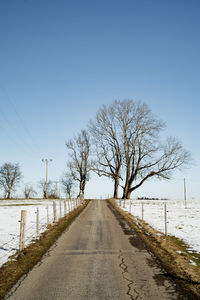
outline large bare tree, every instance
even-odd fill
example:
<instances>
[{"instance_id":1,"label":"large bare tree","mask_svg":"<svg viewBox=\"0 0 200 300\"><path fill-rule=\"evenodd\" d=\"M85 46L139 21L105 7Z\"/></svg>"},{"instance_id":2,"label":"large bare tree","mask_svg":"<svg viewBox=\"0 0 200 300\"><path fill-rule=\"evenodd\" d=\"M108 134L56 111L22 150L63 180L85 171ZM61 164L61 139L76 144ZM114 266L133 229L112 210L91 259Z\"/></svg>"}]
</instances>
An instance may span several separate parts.
<instances>
[{"instance_id":1,"label":"large bare tree","mask_svg":"<svg viewBox=\"0 0 200 300\"><path fill-rule=\"evenodd\" d=\"M90 131L92 135L95 148L96 158L96 162L93 169L99 176L103 176L110 177L114 182L114 192L113 197L118 199L118 193L119 181L121 177L120 173L122 165L122 155L120 142L119 138L118 125L116 117L116 109L115 105L107 107L104 105L97 113L94 121L90 121Z\"/></svg>"},{"instance_id":2,"label":"large bare tree","mask_svg":"<svg viewBox=\"0 0 200 300\"><path fill-rule=\"evenodd\" d=\"M160 179L170 179L174 169L180 169L190 162L191 158L189 152L185 150L177 139L170 137L162 144L160 136L161 131L166 127L163 121L157 119L152 113L150 109L146 104L139 102L135 102L132 100L125 100L123 101L115 101L114 104L116 106L117 114L116 116L121 130L121 138L123 141L123 154L125 174L125 183L123 187L123 198L129 199L133 191L138 188L147 180L153 177L156 177Z\"/></svg>"},{"instance_id":3,"label":"large bare tree","mask_svg":"<svg viewBox=\"0 0 200 300\"><path fill-rule=\"evenodd\" d=\"M74 180L79 182L79 186L80 190L79 194L83 194L84 195L86 183L89 179L89 173L91 169L92 165L91 161L90 160L90 140L88 132L85 130L81 130L81 131L77 136L72 139L69 140L66 144L66 146L69 152L70 160L68 163L68 167L71 175Z\"/></svg>"},{"instance_id":4,"label":"large bare tree","mask_svg":"<svg viewBox=\"0 0 200 300\"><path fill-rule=\"evenodd\" d=\"M12 192L14 192L16 187L19 183L21 179L22 175L20 169L19 164L5 163L1 166L0 171L0 185L4 191L4 196L8 199L12 198L11 197Z\"/></svg>"},{"instance_id":5,"label":"large bare tree","mask_svg":"<svg viewBox=\"0 0 200 300\"><path fill-rule=\"evenodd\" d=\"M114 197L117 197L117 193L119 182L123 190L123 198L130 198L132 192L143 184L147 180L153 177L161 179L171 179L174 170L180 169L189 163L191 159L189 152L185 150L181 144L177 139L170 137L163 143L161 140L160 134L165 127L165 123L154 116L150 109L145 103L137 102L130 100L115 101L107 107L103 106L97 113L95 120L90 122L90 128L96 147L97 158L96 165L94 169L100 176L104 175L110 177L114 180Z\"/></svg>"}]
</instances>

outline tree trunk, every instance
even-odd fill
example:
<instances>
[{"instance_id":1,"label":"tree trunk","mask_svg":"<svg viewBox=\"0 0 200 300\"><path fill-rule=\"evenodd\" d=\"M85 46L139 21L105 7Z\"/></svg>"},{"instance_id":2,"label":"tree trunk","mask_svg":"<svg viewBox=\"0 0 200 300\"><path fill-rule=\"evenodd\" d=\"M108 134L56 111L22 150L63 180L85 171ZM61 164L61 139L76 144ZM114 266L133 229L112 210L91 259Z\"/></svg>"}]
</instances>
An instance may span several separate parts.
<instances>
[{"instance_id":1,"label":"tree trunk","mask_svg":"<svg viewBox=\"0 0 200 300\"><path fill-rule=\"evenodd\" d=\"M122 199L130 199L131 193L132 193L131 189L130 182L126 182L124 189L123 195Z\"/></svg>"},{"instance_id":2,"label":"tree trunk","mask_svg":"<svg viewBox=\"0 0 200 300\"><path fill-rule=\"evenodd\" d=\"M82 193L84 197L85 184L85 181L80 181L80 190L79 195Z\"/></svg>"},{"instance_id":3,"label":"tree trunk","mask_svg":"<svg viewBox=\"0 0 200 300\"><path fill-rule=\"evenodd\" d=\"M9 190L8 189L7 195L7 199L10 199L11 195L11 191Z\"/></svg>"},{"instance_id":4,"label":"tree trunk","mask_svg":"<svg viewBox=\"0 0 200 300\"><path fill-rule=\"evenodd\" d=\"M118 197L118 191L119 183L119 179L117 179L119 178L115 179L114 186L114 191L113 198L117 199Z\"/></svg>"},{"instance_id":5,"label":"tree trunk","mask_svg":"<svg viewBox=\"0 0 200 300\"><path fill-rule=\"evenodd\" d=\"M126 182L124 188L122 199L129 199L127 198L128 192L128 182Z\"/></svg>"},{"instance_id":6,"label":"tree trunk","mask_svg":"<svg viewBox=\"0 0 200 300\"><path fill-rule=\"evenodd\" d=\"M129 186L130 170L130 160L128 159L126 159L126 176L124 188L123 195L122 199L127 199L128 189L129 191Z\"/></svg>"},{"instance_id":7,"label":"tree trunk","mask_svg":"<svg viewBox=\"0 0 200 300\"><path fill-rule=\"evenodd\" d=\"M126 197L126 199L130 199L131 193L132 192L128 191Z\"/></svg>"}]
</instances>

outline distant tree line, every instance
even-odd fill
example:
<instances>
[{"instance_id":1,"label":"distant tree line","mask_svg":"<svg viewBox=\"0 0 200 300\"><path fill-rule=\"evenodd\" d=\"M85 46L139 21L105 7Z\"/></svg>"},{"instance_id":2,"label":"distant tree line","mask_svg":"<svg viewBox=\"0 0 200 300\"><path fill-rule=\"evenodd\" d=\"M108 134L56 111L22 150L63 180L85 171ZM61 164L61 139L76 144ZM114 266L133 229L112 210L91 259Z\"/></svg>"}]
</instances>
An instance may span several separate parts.
<instances>
[{"instance_id":1,"label":"distant tree line","mask_svg":"<svg viewBox=\"0 0 200 300\"><path fill-rule=\"evenodd\" d=\"M22 179L22 172L21 172L19 164L9 163L4 163L0 168L0 189L2 190L4 194L4 198L8 199L12 199L11 198L16 190ZM48 181L47 185L48 191L48 198L50 198L55 199L60 197L57 185L58 182L54 181ZM23 190L24 196L27 200L28 199L37 195L37 194L32 185L30 184L25 184L24 191ZM41 189L43 194L43 198L46 198L45 191L46 193L46 184L45 180L40 180L38 184L39 188Z\"/></svg>"},{"instance_id":2,"label":"distant tree line","mask_svg":"<svg viewBox=\"0 0 200 300\"><path fill-rule=\"evenodd\" d=\"M147 197L137 197L137 200L169 200L166 198L160 198L162 199L158 198L150 197L151 198Z\"/></svg>"},{"instance_id":3,"label":"distant tree line","mask_svg":"<svg viewBox=\"0 0 200 300\"><path fill-rule=\"evenodd\" d=\"M98 110L94 119L90 121L87 130L82 130L78 135L71 139L66 144L70 158L68 162L68 176L79 183L79 193L84 194L86 183L90 177L90 173L94 172L100 176L105 176L113 181L113 197L118 199L119 187L123 190L122 198L126 199L130 199L131 194L148 180L154 178L170 180L174 170L181 169L190 163L191 159L190 153L184 149L180 141L173 137L169 137L163 142L161 139L161 133L165 127L165 123L161 120L155 117L147 104L130 100L119 101L118 100L109 105L104 105Z\"/></svg>"}]
</instances>

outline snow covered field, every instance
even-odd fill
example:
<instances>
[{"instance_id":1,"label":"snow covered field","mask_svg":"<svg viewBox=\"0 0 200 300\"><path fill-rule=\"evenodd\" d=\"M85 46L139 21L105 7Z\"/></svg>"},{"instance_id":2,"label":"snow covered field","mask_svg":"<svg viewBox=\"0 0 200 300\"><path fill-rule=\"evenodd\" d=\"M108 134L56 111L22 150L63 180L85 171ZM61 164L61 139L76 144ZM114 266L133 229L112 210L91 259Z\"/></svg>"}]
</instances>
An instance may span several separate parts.
<instances>
[{"instance_id":1,"label":"snow covered field","mask_svg":"<svg viewBox=\"0 0 200 300\"><path fill-rule=\"evenodd\" d=\"M124 208L124 201L121 201L121 208L126 211L131 213L133 215L142 219L142 205L143 207L143 217L144 221L157 230L163 233L165 232L164 204L166 203L167 209L167 231L168 235L172 235L182 240L189 245L188 251L195 250L200 253L200 200L193 200L187 201L186 208L184 201L160 200L126 200ZM120 205L120 200L115 200L118 205Z\"/></svg>"},{"instance_id":2,"label":"snow covered field","mask_svg":"<svg viewBox=\"0 0 200 300\"><path fill-rule=\"evenodd\" d=\"M20 223L21 215L21 210L27 210L26 223L26 232L25 230L26 239L25 246L31 243L32 240L36 238L36 211L39 207L39 234L46 230L47 224L47 205L48 203L49 217L49 222L53 224L53 202L56 202L57 219L64 216L65 207L64 200L32 200L1 200L0 203L0 265L7 261L9 256L15 253L19 248ZM75 204L75 200L66 201L66 213L73 209Z\"/></svg>"}]
</instances>

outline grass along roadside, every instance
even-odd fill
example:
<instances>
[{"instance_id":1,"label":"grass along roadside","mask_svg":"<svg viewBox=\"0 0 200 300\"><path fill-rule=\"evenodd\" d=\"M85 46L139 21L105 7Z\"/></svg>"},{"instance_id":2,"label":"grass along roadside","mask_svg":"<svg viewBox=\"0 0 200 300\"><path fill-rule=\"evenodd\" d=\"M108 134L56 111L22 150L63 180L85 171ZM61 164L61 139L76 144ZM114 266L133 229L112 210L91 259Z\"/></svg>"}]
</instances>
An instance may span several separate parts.
<instances>
[{"instance_id":1,"label":"grass along roadside","mask_svg":"<svg viewBox=\"0 0 200 300\"><path fill-rule=\"evenodd\" d=\"M136 231L141 239L144 241L150 251L157 257L161 264L167 272L167 276L174 278L183 288L189 290L194 295L195 299L200 299L200 253L194 252L196 251L188 250L189 246L179 239L173 236L167 236L151 227L150 225L143 221L138 218L132 216L130 213L126 212L116 205L114 200L110 199L109 202L115 210L118 213L126 220L130 227Z\"/></svg>"},{"instance_id":2,"label":"grass along roadside","mask_svg":"<svg viewBox=\"0 0 200 300\"><path fill-rule=\"evenodd\" d=\"M46 231L41 234L40 238L30 245L23 250L25 251L19 252L15 255L11 257L11 260L2 265L0 269L0 299L3 299L9 291L17 282L21 277L27 273L40 261L42 257L49 249L64 231L74 220L83 210L88 204L90 200L85 200L83 205L82 205L70 212L64 217L59 220L58 222L53 225L50 225Z\"/></svg>"}]
</instances>

